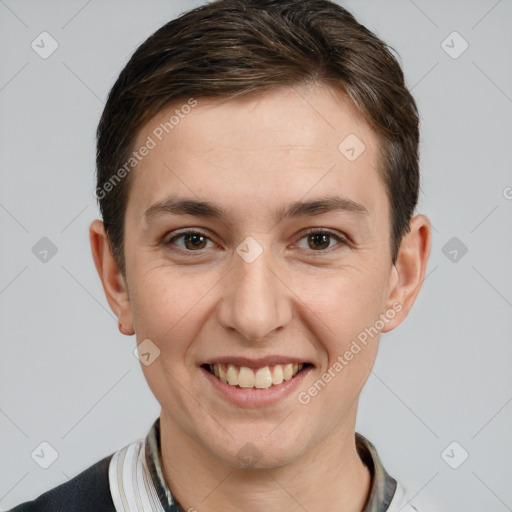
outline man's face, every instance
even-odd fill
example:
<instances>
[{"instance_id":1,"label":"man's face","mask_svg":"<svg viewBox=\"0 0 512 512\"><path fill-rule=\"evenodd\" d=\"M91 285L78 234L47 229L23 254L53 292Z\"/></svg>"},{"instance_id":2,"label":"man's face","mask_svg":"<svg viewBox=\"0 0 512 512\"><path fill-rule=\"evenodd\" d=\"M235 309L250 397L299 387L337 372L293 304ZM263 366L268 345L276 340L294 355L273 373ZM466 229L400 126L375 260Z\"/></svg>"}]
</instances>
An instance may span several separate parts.
<instances>
[{"instance_id":1,"label":"man's face","mask_svg":"<svg viewBox=\"0 0 512 512\"><path fill-rule=\"evenodd\" d=\"M376 321L391 308L390 295L394 274L390 254L389 206L383 182L379 176L377 138L350 103L338 93L326 87L305 90L277 89L267 94L223 102L202 100L152 149L133 172L125 222L126 279L130 302L129 315L139 343L148 338L160 351L160 356L142 370L162 409L162 422L227 464L241 465L244 444L251 441L262 468L291 462L334 436L353 433L358 397L376 357L379 335L374 335ZM208 202L224 213L223 217L173 209L171 203L184 200ZM138 143L143 144L161 122L167 121L179 105L161 112L139 134ZM290 206L339 197L338 209L299 208L283 216ZM216 376L220 365L234 364L227 377L248 387L233 386ZM350 361L345 355L362 331L374 328L365 345L359 341ZM305 365L293 378L267 387L272 379L289 378L289 362ZM316 393L307 391L320 379ZM249 387L253 378L262 388Z\"/></svg>"}]
</instances>

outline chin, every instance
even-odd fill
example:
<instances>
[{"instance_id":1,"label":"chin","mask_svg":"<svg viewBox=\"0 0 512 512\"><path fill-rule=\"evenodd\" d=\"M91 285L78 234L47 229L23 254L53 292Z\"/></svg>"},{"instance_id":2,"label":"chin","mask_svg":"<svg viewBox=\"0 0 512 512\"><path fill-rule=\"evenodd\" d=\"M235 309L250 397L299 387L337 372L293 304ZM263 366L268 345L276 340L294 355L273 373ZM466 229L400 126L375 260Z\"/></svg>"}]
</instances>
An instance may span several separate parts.
<instances>
[{"instance_id":1,"label":"chin","mask_svg":"<svg viewBox=\"0 0 512 512\"><path fill-rule=\"evenodd\" d=\"M261 429L257 434L253 435L238 436L221 446L209 447L210 451L219 459L223 460L226 465L239 469L271 469L283 466L291 463L301 456L305 449L303 435L298 438L303 440L298 442L294 435L294 440L289 436L284 435L280 437L276 436L272 439L268 439L261 435Z\"/></svg>"}]
</instances>

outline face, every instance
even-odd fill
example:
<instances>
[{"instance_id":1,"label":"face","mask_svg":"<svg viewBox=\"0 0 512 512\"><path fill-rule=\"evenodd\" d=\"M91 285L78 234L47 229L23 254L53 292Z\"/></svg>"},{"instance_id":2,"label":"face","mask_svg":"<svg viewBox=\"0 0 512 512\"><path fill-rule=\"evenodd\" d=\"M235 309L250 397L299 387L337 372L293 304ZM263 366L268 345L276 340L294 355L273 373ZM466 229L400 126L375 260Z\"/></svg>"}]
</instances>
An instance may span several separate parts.
<instances>
[{"instance_id":1,"label":"face","mask_svg":"<svg viewBox=\"0 0 512 512\"><path fill-rule=\"evenodd\" d=\"M389 206L385 188L378 171L378 139L349 101L339 93L324 86L307 89L284 88L231 101L200 100L160 142L154 135L155 128L169 120L177 106L161 112L138 134L140 146L151 136L157 143L133 171L125 220L126 302L116 310L124 325L135 330L138 344L146 340L158 356L151 364L142 366L148 384L162 407L162 421L177 434L201 447L208 455L233 466L243 465L244 450L251 450L257 466L270 467L288 463L312 451L332 437L353 433L358 397L375 360L380 333L398 325L405 312L397 299L398 271L391 263Z\"/></svg>"}]
</instances>

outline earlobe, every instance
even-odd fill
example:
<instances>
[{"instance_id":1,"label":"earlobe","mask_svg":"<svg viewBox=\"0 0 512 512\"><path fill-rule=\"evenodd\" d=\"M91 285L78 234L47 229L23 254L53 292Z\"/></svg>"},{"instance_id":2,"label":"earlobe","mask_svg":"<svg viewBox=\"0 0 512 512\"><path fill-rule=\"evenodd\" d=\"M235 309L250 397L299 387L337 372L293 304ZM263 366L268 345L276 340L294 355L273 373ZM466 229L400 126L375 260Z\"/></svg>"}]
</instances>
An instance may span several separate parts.
<instances>
[{"instance_id":1,"label":"earlobe","mask_svg":"<svg viewBox=\"0 0 512 512\"><path fill-rule=\"evenodd\" d=\"M423 215L417 215L410 221L410 231L403 237L397 259L391 271L388 298L386 305L386 310L399 311L394 317L381 331L388 332L400 325L407 316L417 297L425 277L426 269L431 248L431 226L427 217Z\"/></svg>"},{"instance_id":2,"label":"earlobe","mask_svg":"<svg viewBox=\"0 0 512 512\"><path fill-rule=\"evenodd\" d=\"M89 230L91 249L94 262L103 287L106 298L112 310L118 319L118 324L120 332L127 335L134 334L133 321L128 291L125 278L122 274L117 263L112 255L107 235L103 224L100 220L96 220L91 223Z\"/></svg>"}]
</instances>

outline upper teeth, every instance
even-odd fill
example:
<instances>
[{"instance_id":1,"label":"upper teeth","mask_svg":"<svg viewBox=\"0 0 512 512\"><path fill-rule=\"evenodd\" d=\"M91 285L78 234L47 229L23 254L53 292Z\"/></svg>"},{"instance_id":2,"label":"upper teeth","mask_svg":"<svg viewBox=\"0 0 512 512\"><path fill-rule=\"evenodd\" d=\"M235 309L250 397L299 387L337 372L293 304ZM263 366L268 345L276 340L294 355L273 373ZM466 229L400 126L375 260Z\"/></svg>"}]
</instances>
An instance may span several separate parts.
<instances>
[{"instance_id":1,"label":"upper teeth","mask_svg":"<svg viewBox=\"0 0 512 512\"><path fill-rule=\"evenodd\" d=\"M280 384L284 381L289 380L303 368L305 364L293 363L288 364L267 366L254 370L247 367L239 367L232 364L217 364L209 365L210 369L221 381L233 386L239 386L243 388L254 388L265 389L271 386Z\"/></svg>"}]
</instances>

